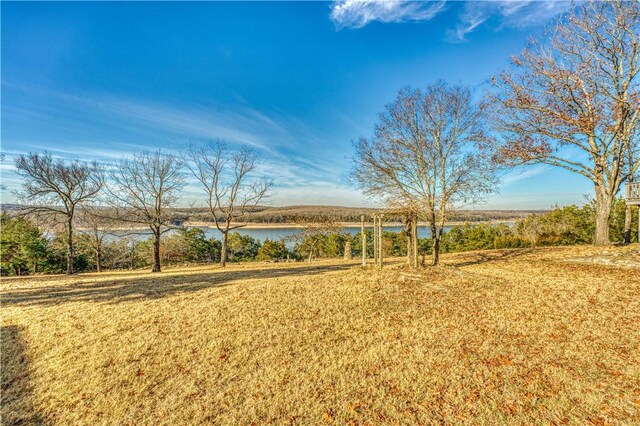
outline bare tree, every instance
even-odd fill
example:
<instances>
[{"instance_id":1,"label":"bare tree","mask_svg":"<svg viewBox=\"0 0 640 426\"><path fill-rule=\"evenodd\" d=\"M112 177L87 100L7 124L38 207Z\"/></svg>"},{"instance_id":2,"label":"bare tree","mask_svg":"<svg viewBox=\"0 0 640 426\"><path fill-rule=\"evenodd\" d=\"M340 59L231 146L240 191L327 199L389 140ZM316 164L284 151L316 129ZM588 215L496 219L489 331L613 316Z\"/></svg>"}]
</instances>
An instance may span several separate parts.
<instances>
[{"instance_id":1,"label":"bare tree","mask_svg":"<svg viewBox=\"0 0 640 426\"><path fill-rule=\"evenodd\" d=\"M366 195L382 198L388 205L415 212L430 223L433 246L433 265L439 264L440 243L447 217L453 209L479 201L495 188L495 169L491 160L491 143L484 130L486 111L485 105L473 103L471 90L463 86L450 86L441 81L427 87L424 91L407 88L401 90L396 99L380 114L373 139L361 138L355 145L356 153L353 177Z\"/></svg>"},{"instance_id":2,"label":"bare tree","mask_svg":"<svg viewBox=\"0 0 640 426\"><path fill-rule=\"evenodd\" d=\"M178 156L157 151L153 153L145 152L135 155L131 158L124 158L118 162L110 174L112 184L109 188L110 202L113 208L114 216L117 220L134 225L144 225L151 230L153 237L153 263L152 272L161 272L160 251L160 243L162 234L172 229L172 222L176 219L169 208L177 202L181 195L181 191L185 185L185 180L182 172L183 162Z\"/></svg>"},{"instance_id":3,"label":"bare tree","mask_svg":"<svg viewBox=\"0 0 640 426\"><path fill-rule=\"evenodd\" d=\"M245 226L250 213L261 201L265 199L272 185L271 181L265 177L253 177L254 173L258 164L258 157L256 152L248 147L244 147L237 151L231 150L222 140L215 140L203 147L191 147L188 153L188 167L197 180L201 183L207 195L207 205L217 228L222 234L221 254L220 263L222 267L226 266L227 258L228 234L232 230Z\"/></svg>"},{"instance_id":4,"label":"bare tree","mask_svg":"<svg viewBox=\"0 0 640 426\"><path fill-rule=\"evenodd\" d=\"M501 160L511 164L543 163L564 168L590 179L594 185L596 205L596 230L594 243L600 245L609 244L609 222L613 200L624 180L635 173L640 165L640 156L628 154L638 147L631 141L640 118L638 74L640 70L640 7L637 1L613 1L609 2L579 2L568 15L560 19L539 39L531 40L527 48L512 59L513 67L493 80L499 91L492 99L497 106L496 123L504 138Z\"/></svg>"},{"instance_id":5,"label":"bare tree","mask_svg":"<svg viewBox=\"0 0 640 426\"><path fill-rule=\"evenodd\" d=\"M96 272L101 272L102 266L102 258L104 249L104 245L109 235L112 235L115 222L106 209L102 207L92 204L86 204L81 207L81 212L80 221L81 231L85 236L86 245L94 256L96 267Z\"/></svg>"},{"instance_id":6,"label":"bare tree","mask_svg":"<svg viewBox=\"0 0 640 426\"><path fill-rule=\"evenodd\" d=\"M18 156L15 161L18 174L24 178L23 190L18 193L18 198L21 202L24 213L44 216L54 220L61 218L66 230L67 260L67 274L73 274L74 250L74 220L79 206L95 198L103 187L104 183L104 174L102 168L95 162L89 164L78 161L72 161L54 160L50 153L43 154L33 153Z\"/></svg>"}]
</instances>

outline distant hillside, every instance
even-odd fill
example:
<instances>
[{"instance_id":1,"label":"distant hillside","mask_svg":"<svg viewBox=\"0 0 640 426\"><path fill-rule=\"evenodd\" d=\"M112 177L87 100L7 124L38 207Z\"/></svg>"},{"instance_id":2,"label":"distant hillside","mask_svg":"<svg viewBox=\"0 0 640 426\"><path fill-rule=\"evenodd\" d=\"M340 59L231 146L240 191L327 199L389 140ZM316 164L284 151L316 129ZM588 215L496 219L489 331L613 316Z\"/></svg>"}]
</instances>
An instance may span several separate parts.
<instances>
[{"instance_id":1,"label":"distant hillside","mask_svg":"<svg viewBox=\"0 0 640 426\"><path fill-rule=\"evenodd\" d=\"M278 207L260 206L252 211L248 219L250 223L292 223L308 221L323 218L327 218L339 222L360 222L360 215L369 216L374 213L384 212L384 209L358 207L299 205L301 206L288 206ZM544 210L461 210L452 214L448 221L465 221L474 222L496 220L513 220L525 217L536 212L544 212ZM176 209L185 220L196 222L211 222L211 216L207 208L189 208L187 209ZM388 213L388 221L399 221L401 216Z\"/></svg>"},{"instance_id":2,"label":"distant hillside","mask_svg":"<svg viewBox=\"0 0 640 426\"><path fill-rule=\"evenodd\" d=\"M295 205L278 207L266 206L257 206L247 217L249 223L292 223L305 222L320 219L328 219L338 222L354 223L359 222L361 215L365 215L369 220L371 214L385 212L387 221L400 221L401 217L384 209L375 208L314 205ZM451 214L448 221L453 222L476 222L498 220L504 221L520 219L534 213L541 213L547 210L461 210ZM181 221L196 222L212 222L211 214L207 208L175 208L174 211ZM19 208L19 205L6 203L1 205L1 209L11 211Z\"/></svg>"}]
</instances>

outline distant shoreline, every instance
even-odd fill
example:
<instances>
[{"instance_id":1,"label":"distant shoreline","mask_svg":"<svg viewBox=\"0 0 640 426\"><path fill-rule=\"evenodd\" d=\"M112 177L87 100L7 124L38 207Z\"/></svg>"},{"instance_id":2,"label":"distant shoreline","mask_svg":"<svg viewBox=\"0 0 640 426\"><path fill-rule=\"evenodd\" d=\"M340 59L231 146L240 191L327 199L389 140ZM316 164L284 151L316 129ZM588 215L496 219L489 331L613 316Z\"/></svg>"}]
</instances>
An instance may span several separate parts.
<instances>
[{"instance_id":1,"label":"distant shoreline","mask_svg":"<svg viewBox=\"0 0 640 426\"><path fill-rule=\"evenodd\" d=\"M250 223L231 230L231 232L241 229L253 230L266 229L303 229L304 225L296 223ZM483 221L450 221L445 223L445 226L457 226L467 224L489 224L493 225L504 224L513 224L518 219L512 219L487 220ZM181 227L189 228L194 227L203 228L216 229L215 224L211 222L191 221L187 221ZM150 229L146 226L136 226L132 227L114 227L108 231L128 231L135 232ZM362 224L351 222L336 222L342 228L360 228ZM385 222L383 227L400 227L405 226L400 222ZM429 227L428 222L419 222L418 227ZM365 226L368 228L372 227L372 222L365 222ZM83 227L76 228L80 231L88 229Z\"/></svg>"},{"instance_id":2,"label":"distant shoreline","mask_svg":"<svg viewBox=\"0 0 640 426\"><path fill-rule=\"evenodd\" d=\"M267 229L304 228L304 225L297 223L250 223L235 229ZM487 220L479 221L453 221L445 222L445 226L455 226L467 224L490 224L494 225L501 224L509 224L514 223L517 219L512 219ZM195 227L216 228L215 224L211 222L191 221L184 222L184 227ZM338 225L343 228L361 228L361 223L357 222L337 222ZM386 227L400 227L404 225L400 222L386 222L382 224ZM423 227L429 226L429 222L419 222L418 226ZM365 226L370 227L372 226L372 222L365 222ZM237 225L236 223L231 226Z\"/></svg>"}]
</instances>

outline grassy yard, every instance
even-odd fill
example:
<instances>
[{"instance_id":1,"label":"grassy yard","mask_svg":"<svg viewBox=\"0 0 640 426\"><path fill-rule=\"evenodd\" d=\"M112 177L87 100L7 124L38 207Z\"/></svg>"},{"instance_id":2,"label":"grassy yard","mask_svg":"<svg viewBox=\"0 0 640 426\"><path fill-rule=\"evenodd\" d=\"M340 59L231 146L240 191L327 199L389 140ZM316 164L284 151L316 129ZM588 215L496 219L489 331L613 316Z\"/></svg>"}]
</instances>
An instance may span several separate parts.
<instances>
[{"instance_id":1,"label":"grassy yard","mask_svg":"<svg viewBox=\"0 0 640 426\"><path fill-rule=\"evenodd\" d=\"M255 264L170 270L159 275L134 272L2 280L2 424L110 425L289 424L640 424L640 273L637 246L629 248L572 247L529 250L477 252L444 256L445 267L406 272L399 261L380 272L337 260L310 264Z\"/></svg>"}]
</instances>

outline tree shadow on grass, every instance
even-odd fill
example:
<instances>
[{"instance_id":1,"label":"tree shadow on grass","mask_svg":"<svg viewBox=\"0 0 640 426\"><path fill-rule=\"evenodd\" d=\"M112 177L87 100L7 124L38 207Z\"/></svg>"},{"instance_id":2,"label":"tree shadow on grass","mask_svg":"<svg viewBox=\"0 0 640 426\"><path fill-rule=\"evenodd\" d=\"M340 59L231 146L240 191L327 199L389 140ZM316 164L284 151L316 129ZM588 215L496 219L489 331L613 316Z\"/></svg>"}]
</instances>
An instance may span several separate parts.
<instances>
[{"instance_id":1,"label":"tree shadow on grass","mask_svg":"<svg viewBox=\"0 0 640 426\"><path fill-rule=\"evenodd\" d=\"M2 425L43 425L48 424L33 407L32 394L33 390L29 370L29 359L26 354L24 342L22 336L22 328L14 325L0 327L1 349L1 368L0 377L2 397L1 409Z\"/></svg>"},{"instance_id":2,"label":"tree shadow on grass","mask_svg":"<svg viewBox=\"0 0 640 426\"><path fill-rule=\"evenodd\" d=\"M310 276L352 268L353 264L326 264L320 265L277 267L267 267L260 269L212 270L180 273L154 274L126 278L122 277L112 280L108 279L97 281L83 281L79 276L77 281L56 285L34 286L9 290L2 293L2 305L52 305L70 302L88 301L99 302L121 302L160 298L175 294L191 292L227 285L236 281L259 279L269 279L285 277Z\"/></svg>"},{"instance_id":3,"label":"tree shadow on grass","mask_svg":"<svg viewBox=\"0 0 640 426\"><path fill-rule=\"evenodd\" d=\"M482 264L483 263L499 261L504 261L515 258L524 256L534 251L534 248L522 248L520 249L513 249L497 250L482 252L460 253L461 259L456 259L452 262L446 262L447 266L459 267Z\"/></svg>"}]
</instances>

